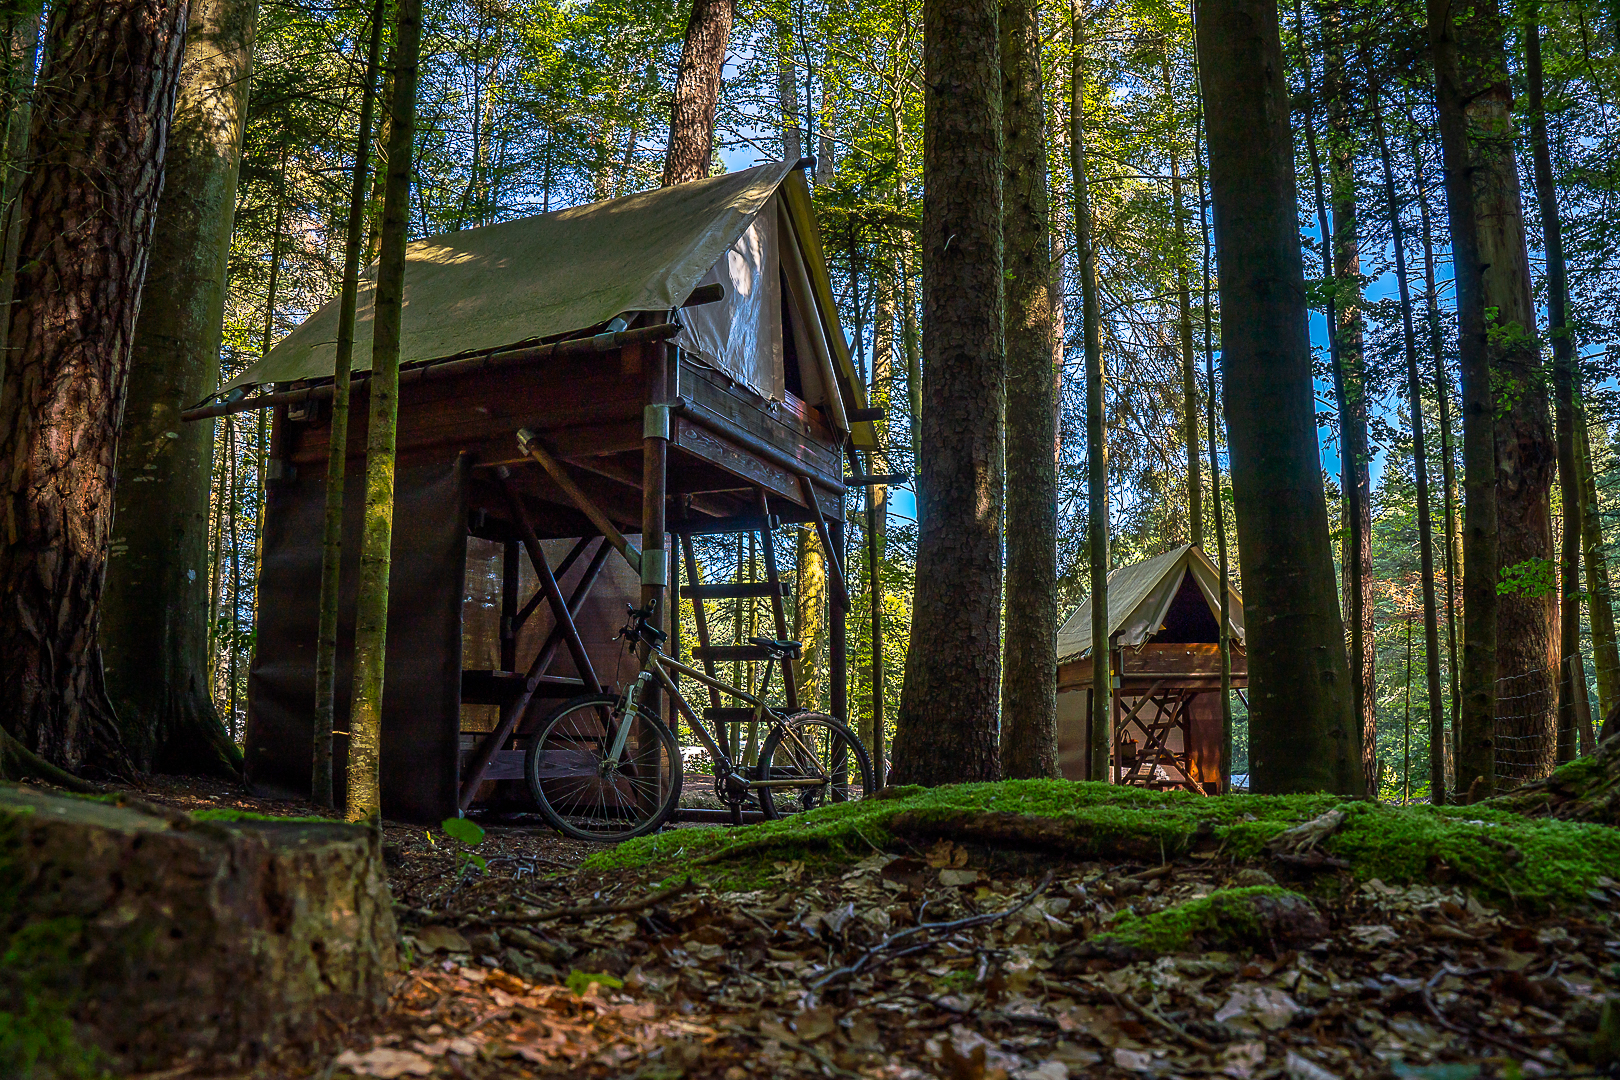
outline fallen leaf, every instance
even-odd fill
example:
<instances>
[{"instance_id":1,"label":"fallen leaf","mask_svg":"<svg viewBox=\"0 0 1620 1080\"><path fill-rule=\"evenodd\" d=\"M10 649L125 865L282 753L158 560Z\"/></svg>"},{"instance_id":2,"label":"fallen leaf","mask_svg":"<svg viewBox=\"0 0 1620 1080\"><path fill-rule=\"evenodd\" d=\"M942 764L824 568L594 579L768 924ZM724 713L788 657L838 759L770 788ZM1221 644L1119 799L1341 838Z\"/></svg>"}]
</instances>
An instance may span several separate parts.
<instances>
[{"instance_id":1,"label":"fallen leaf","mask_svg":"<svg viewBox=\"0 0 1620 1080\"><path fill-rule=\"evenodd\" d=\"M385 1048L375 1048L362 1055L347 1049L335 1059L334 1064L336 1068L346 1068L357 1075L374 1077L389 1080L405 1075L428 1076L434 1071L434 1066L428 1058L419 1053Z\"/></svg>"},{"instance_id":2,"label":"fallen leaf","mask_svg":"<svg viewBox=\"0 0 1620 1080\"><path fill-rule=\"evenodd\" d=\"M1293 1051L1289 1051L1285 1059L1284 1073L1291 1080L1340 1080L1338 1075Z\"/></svg>"},{"instance_id":3,"label":"fallen leaf","mask_svg":"<svg viewBox=\"0 0 1620 1080\"><path fill-rule=\"evenodd\" d=\"M1266 1049L1264 1042L1254 1041L1227 1045L1222 1050L1220 1056L1222 1073L1237 1080L1250 1080L1256 1069L1265 1061Z\"/></svg>"},{"instance_id":4,"label":"fallen leaf","mask_svg":"<svg viewBox=\"0 0 1620 1080\"><path fill-rule=\"evenodd\" d=\"M1276 1031L1286 1027L1301 1008L1286 992L1250 983L1234 986L1228 1001L1215 1013L1215 1021L1242 1029L1256 1025L1268 1031Z\"/></svg>"},{"instance_id":5,"label":"fallen leaf","mask_svg":"<svg viewBox=\"0 0 1620 1080\"><path fill-rule=\"evenodd\" d=\"M1371 948L1399 941L1399 935L1391 926L1383 924L1376 925L1364 925L1351 927L1350 934L1360 946Z\"/></svg>"},{"instance_id":6,"label":"fallen leaf","mask_svg":"<svg viewBox=\"0 0 1620 1080\"><path fill-rule=\"evenodd\" d=\"M449 927L434 925L421 928L415 932L416 939L423 952L470 953L470 946L464 936Z\"/></svg>"},{"instance_id":7,"label":"fallen leaf","mask_svg":"<svg viewBox=\"0 0 1620 1080\"><path fill-rule=\"evenodd\" d=\"M1122 1048L1116 1048L1113 1052L1114 1063L1117 1067L1132 1071L1141 1072L1153 1071L1154 1063L1153 1057L1150 1053Z\"/></svg>"},{"instance_id":8,"label":"fallen leaf","mask_svg":"<svg viewBox=\"0 0 1620 1080\"><path fill-rule=\"evenodd\" d=\"M939 875L940 884L949 887L958 887L971 885L978 881L980 876L978 871L957 869L941 869Z\"/></svg>"}]
</instances>

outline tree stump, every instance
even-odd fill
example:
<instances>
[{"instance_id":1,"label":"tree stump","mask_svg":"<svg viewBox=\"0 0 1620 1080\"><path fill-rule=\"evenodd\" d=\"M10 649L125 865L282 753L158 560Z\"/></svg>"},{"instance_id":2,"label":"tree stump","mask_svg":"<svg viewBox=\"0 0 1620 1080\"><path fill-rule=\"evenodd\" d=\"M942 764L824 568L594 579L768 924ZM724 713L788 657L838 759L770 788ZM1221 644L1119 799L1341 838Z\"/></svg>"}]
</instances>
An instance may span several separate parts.
<instances>
[{"instance_id":1,"label":"tree stump","mask_svg":"<svg viewBox=\"0 0 1620 1080\"><path fill-rule=\"evenodd\" d=\"M200 820L176 811L53 794L0 784L0 1075L27 1075L37 1062L47 1075L76 1075L91 1068L146 1072L184 1061L223 1063L251 1061L310 1023L319 1008L344 1016L371 1011L384 1004L397 968L395 922L378 847L368 830L336 822L263 819Z\"/></svg>"}]
</instances>

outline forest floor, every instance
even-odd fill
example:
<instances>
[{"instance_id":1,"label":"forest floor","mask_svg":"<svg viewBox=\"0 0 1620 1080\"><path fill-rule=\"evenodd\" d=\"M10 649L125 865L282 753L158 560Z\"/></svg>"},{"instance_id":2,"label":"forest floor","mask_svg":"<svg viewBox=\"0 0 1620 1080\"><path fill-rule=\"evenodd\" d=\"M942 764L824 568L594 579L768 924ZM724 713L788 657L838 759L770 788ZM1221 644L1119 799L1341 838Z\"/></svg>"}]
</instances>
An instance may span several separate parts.
<instances>
[{"instance_id":1,"label":"forest floor","mask_svg":"<svg viewBox=\"0 0 1620 1080\"><path fill-rule=\"evenodd\" d=\"M1546 848L1492 819L1445 818L1445 829L1470 830L1525 877L1493 878L1453 841L1406 839L1411 865L1385 861L1384 877L1370 877L1354 860L1355 830L1402 819L1353 812L1348 826L1317 813L1333 800L1176 803L1206 817L1183 844L1161 829L1150 854L1086 857L1070 838L1034 856L984 832L943 827L933 806L933 840L913 825L927 801L899 799L887 816L819 812L820 834L798 822L742 828L684 827L613 850L562 840L535 818L490 826L475 850L424 828L388 824L384 837L407 963L386 1013L358 1026L329 1021L309 1039L242 1073L170 1072L164 1077L634 1077L652 1080L789 1076L1055 1080L1065 1077L1420 1078L1424 1080L1608 1074L1620 1052L1620 887L1566 847L1609 837L1564 824ZM145 798L189 810L223 806L273 814L309 814L308 804L256 799L223 782L158 778L140 789ZM1297 829L1326 821L1345 829L1334 853ZM1259 848L1240 839L1288 827L1296 841ZM1228 815L1212 834L1208 806Z\"/></svg>"}]
</instances>

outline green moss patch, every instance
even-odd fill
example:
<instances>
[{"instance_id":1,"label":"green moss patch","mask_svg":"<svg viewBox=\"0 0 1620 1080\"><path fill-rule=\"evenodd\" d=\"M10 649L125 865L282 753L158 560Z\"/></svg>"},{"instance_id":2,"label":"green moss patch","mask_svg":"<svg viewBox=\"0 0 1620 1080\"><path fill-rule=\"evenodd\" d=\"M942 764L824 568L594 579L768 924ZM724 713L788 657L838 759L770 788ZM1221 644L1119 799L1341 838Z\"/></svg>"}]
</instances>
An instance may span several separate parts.
<instances>
[{"instance_id":1,"label":"green moss patch","mask_svg":"<svg viewBox=\"0 0 1620 1080\"><path fill-rule=\"evenodd\" d=\"M1185 952L1196 947L1234 952L1262 947L1273 941L1319 936L1326 927L1311 901L1303 895L1275 886L1257 886L1222 890L1148 914L1122 913L1109 929L1091 937L1086 944L1099 954L1133 956Z\"/></svg>"},{"instance_id":2,"label":"green moss patch","mask_svg":"<svg viewBox=\"0 0 1620 1080\"><path fill-rule=\"evenodd\" d=\"M1155 862L1197 849L1216 850L1237 861L1266 859L1265 845L1280 833L1336 807L1346 812L1345 826L1321 845L1324 853L1349 862L1355 879L1401 884L1456 880L1486 895L1534 907L1584 902L1586 891L1620 861L1620 831L1599 825L1530 818L1486 807L1383 806L1322 794L1279 796L1233 795L1213 797L1082 782L1028 780L887 791L883 796L738 829L679 829L630 841L590 857L583 869L601 872L644 870L670 874L691 871L738 886L770 877L782 860L804 861L808 868L862 858L876 850L904 850L939 836L1001 849L1020 847L1082 859L1134 859Z\"/></svg>"}]
</instances>

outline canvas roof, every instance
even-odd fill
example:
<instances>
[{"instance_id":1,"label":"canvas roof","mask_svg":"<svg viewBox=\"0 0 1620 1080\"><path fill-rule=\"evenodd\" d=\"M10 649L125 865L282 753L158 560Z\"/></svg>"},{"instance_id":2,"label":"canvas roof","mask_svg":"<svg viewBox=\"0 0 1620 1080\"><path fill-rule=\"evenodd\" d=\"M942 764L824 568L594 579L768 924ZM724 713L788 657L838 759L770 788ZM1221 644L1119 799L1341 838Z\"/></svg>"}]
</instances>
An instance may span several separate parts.
<instances>
[{"instance_id":1,"label":"canvas roof","mask_svg":"<svg viewBox=\"0 0 1620 1080\"><path fill-rule=\"evenodd\" d=\"M841 331L805 181L792 162L784 161L592 204L427 238L408 245L400 364L411 365L557 338L600 326L623 312L676 309L778 192L809 272L811 289L838 376L840 396L846 409L865 408L865 396ZM277 343L266 356L221 389L330 378L334 372L339 303L334 298ZM370 370L375 290L375 265L364 276L358 296L352 370ZM855 445L866 449L876 444L871 423L854 424Z\"/></svg>"},{"instance_id":2,"label":"canvas roof","mask_svg":"<svg viewBox=\"0 0 1620 1080\"><path fill-rule=\"evenodd\" d=\"M1145 561L1117 568L1108 574L1108 633L1116 645L1139 646L1150 640L1162 626L1167 612L1188 573L1192 575L1215 617L1219 620L1219 571L1199 547L1184 544ZM1089 596L1058 630L1057 651L1060 664L1090 652L1092 643L1091 602ZM1228 632L1241 645L1245 636L1242 600L1233 588L1229 607Z\"/></svg>"}]
</instances>

